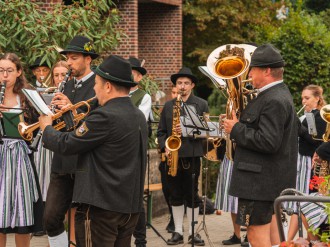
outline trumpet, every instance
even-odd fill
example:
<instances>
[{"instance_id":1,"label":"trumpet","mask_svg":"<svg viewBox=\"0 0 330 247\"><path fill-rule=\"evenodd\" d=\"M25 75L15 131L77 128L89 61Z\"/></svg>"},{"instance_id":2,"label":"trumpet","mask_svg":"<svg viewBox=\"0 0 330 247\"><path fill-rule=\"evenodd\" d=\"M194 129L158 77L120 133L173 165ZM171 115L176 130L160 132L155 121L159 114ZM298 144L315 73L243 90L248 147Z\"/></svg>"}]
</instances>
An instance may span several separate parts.
<instances>
[{"instance_id":1,"label":"trumpet","mask_svg":"<svg viewBox=\"0 0 330 247\"><path fill-rule=\"evenodd\" d=\"M70 106L64 110L62 110L58 112L52 116L52 120L54 120L58 119L64 114L70 111L72 111L73 117L74 128L78 125L81 120L85 118L90 111L90 102L94 100L97 97L92 97L94 98L91 98L86 101L82 101ZM26 141L31 141L33 137L33 131L37 130L40 126L39 120L38 122L34 123L35 124L28 125L24 122L20 122L18 125L18 130L23 139L28 140ZM67 124L63 121L60 122L55 124L53 127L57 130L63 129L66 125ZM77 113L77 109L84 106L88 107L87 108L87 112Z\"/></svg>"}]
</instances>

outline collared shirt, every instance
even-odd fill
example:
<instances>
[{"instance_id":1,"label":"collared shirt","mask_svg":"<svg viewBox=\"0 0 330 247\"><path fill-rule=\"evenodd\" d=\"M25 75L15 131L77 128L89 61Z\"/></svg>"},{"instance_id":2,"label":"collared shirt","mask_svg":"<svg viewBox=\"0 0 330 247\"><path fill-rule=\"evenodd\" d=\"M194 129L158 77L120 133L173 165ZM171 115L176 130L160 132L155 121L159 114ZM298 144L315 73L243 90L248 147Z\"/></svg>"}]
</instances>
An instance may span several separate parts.
<instances>
[{"instance_id":1,"label":"collared shirt","mask_svg":"<svg viewBox=\"0 0 330 247\"><path fill-rule=\"evenodd\" d=\"M81 87L82 83L87 80L92 76L93 76L94 72L92 70L91 72L79 80L78 80L75 78L74 77L75 83L75 88L77 88Z\"/></svg>"},{"instance_id":2,"label":"collared shirt","mask_svg":"<svg viewBox=\"0 0 330 247\"><path fill-rule=\"evenodd\" d=\"M283 80L278 80L280 81L277 81L270 83L259 89L257 89L258 94L274 86L278 84L283 83Z\"/></svg>"}]
</instances>

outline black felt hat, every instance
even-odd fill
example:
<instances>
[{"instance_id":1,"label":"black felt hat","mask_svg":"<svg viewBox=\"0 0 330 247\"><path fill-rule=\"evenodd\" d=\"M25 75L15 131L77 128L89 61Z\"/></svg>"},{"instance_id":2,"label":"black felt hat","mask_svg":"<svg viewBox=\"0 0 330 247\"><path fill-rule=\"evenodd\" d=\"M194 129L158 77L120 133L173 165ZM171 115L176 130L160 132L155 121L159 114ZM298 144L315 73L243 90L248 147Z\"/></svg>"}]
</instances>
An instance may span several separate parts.
<instances>
[{"instance_id":1,"label":"black felt hat","mask_svg":"<svg viewBox=\"0 0 330 247\"><path fill-rule=\"evenodd\" d=\"M93 47L92 41L86 37L82 36L75 36L71 41L66 47L64 50L59 53L62 54L66 54L70 52L73 52L85 54L91 56L92 59L96 59L99 56L95 51Z\"/></svg>"},{"instance_id":2,"label":"black felt hat","mask_svg":"<svg viewBox=\"0 0 330 247\"><path fill-rule=\"evenodd\" d=\"M32 70L37 67L48 67L49 69L49 66L46 62L45 60L42 64L41 61L43 57L38 57L33 64L28 67Z\"/></svg>"},{"instance_id":3,"label":"black felt hat","mask_svg":"<svg viewBox=\"0 0 330 247\"><path fill-rule=\"evenodd\" d=\"M195 77L192 73L191 69L186 67L182 67L178 73L176 74L171 75L171 77L170 77L173 84L176 85L176 80L180 77L187 77L191 79L194 84L196 84L198 81L197 77Z\"/></svg>"},{"instance_id":4,"label":"black felt hat","mask_svg":"<svg viewBox=\"0 0 330 247\"><path fill-rule=\"evenodd\" d=\"M148 72L147 71L146 69L141 66L143 66L140 60L134 57L129 57L129 59L128 60L131 65L132 70L135 70L139 72L143 75L144 75Z\"/></svg>"},{"instance_id":5,"label":"black felt hat","mask_svg":"<svg viewBox=\"0 0 330 247\"><path fill-rule=\"evenodd\" d=\"M128 62L128 61L123 58L119 56L113 55L110 56L106 58L105 58L103 62L94 70L95 73L105 79L115 83L122 86L129 87L133 87L137 85L133 80L131 66Z\"/></svg>"},{"instance_id":6,"label":"black felt hat","mask_svg":"<svg viewBox=\"0 0 330 247\"><path fill-rule=\"evenodd\" d=\"M250 67L264 67L275 68L284 67L285 63L279 51L273 45L269 44L265 44L256 48L256 49L252 54Z\"/></svg>"}]
</instances>

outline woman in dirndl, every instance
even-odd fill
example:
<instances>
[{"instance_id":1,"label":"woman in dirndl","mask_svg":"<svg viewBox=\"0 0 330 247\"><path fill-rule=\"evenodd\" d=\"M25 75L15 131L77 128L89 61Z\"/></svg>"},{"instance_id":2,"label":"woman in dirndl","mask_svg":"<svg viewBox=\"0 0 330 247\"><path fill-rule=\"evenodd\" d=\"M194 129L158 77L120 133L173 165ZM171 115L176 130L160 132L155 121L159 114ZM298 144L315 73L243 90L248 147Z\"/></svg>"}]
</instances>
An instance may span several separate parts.
<instances>
[{"instance_id":1,"label":"woman in dirndl","mask_svg":"<svg viewBox=\"0 0 330 247\"><path fill-rule=\"evenodd\" d=\"M215 207L216 209L231 213L231 215L234 231L233 235L229 239L221 241L223 245L231 245L243 243L242 244L242 246L248 246L248 242L246 236L243 242L241 242L241 229L240 225L236 224L237 210L238 198L233 196L229 195L229 190L231 179L233 167L233 162L225 155L221 163L218 176L216 192Z\"/></svg>"},{"instance_id":2,"label":"woman in dirndl","mask_svg":"<svg viewBox=\"0 0 330 247\"><path fill-rule=\"evenodd\" d=\"M322 135L324 134L326 126L326 122L321 118L320 113L320 109L326 104L323 98L323 91L322 87L312 84L305 87L302 92L302 103L305 107L304 110L305 114L300 118L301 124L299 132L299 149L297 162L297 166L296 189L304 194L308 194L314 191L309 190L310 179L313 175L312 164L312 158L314 153L318 146L322 144ZM285 203L284 208L293 210L294 213L291 218L288 233L288 240L292 240L295 236L298 230L297 203L290 202L286 204ZM313 137L313 136L309 134L309 128L306 117L307 113L312 113L315 120L315 124L317 132L317 136Z\"/></svg>"},{"instance_id":3,"label":"woman in dirndl","mask_svg":"<svg viewBox=\"0 0 330 247\"><path fill-rule=\"evenodd\" d=\"M0 243L0 247L6 246L6 234L11 233L15 233L15 241L17 247L30 246L30 233L42 230L42 215L43 211L41 194L32 153L27 144L24 140L17 138L12 138L6 135L6 129L4 129L4 134L2 138L3 143L0 147ZM25 76L21 62L16 54L12 53L7 53L0 56L0 82L5 85L4 99L1 105L1 116L4 116L6 111L20 114L24 117L24 121L30 124L37 121L38 114L33 108L27 100L22 91L23 88L30 88Z\"/></svg>"}]
</instances>

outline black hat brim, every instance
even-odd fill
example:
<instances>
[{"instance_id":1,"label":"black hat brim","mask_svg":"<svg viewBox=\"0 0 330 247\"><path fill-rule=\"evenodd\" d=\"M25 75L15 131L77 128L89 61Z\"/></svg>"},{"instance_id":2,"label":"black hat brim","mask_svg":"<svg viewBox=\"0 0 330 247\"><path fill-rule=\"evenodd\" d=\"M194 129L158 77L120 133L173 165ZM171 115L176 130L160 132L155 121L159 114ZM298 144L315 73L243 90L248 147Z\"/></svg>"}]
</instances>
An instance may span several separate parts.
<instances>
[{"instance_id":1,"label":"black hat brim","mask_svg":"<svg viewBox=\"0 0 330 247\"><path fill-rule=\"evenodd\" d=\"M187 77L191 79L194 84L197 84L198 82L197 76L196 78L194 75L188 74L183 74L180 73L176 74L171 75L171 77L170 78L173 84L176 85L176 80L180 77Z\"/></svg>"},{"instance_id":2,"label":"black hat brim","mask_svg":"<svg viewBox=\"0 0 330 247\"><path fill-rule=\"evenodd\" d=\"M277 68L284 67L285 65L285 63L282 59L281 61L270 63L263 63L257 62L253 63L253 61L250 65L250 67L254 67L269 68Z\"/></svg>"},{"instance_id":3,"label":"black hat brim","mask_svg":"<svg viewBox=\"0 0 330 247\"><path fill-rule=\"evenodd\" d=\"M142 74L143 77L147 72L145 68L141 67L132 67L134 66L130 67L133 69L131 70L135 70Z\"/></svg>"},{"instance_id":4,"label":"black hat brim","mask_svg":"<svg viewBox=\"0 0 330 247\"><path fill-rule=\"evenodd\" d=\"M81 51L70 49L66 49L60 52L60 54L66 55L68 53L80 53L91 56L92 59L97 59L95 58L99 57L99 54L91 52Z\"/></svg>"},{"instance_id":5,"label":"black hat brim","mask_svg":"<svg viewBox=\"0 0 330 247\"><path fill-rule=\"evenodd\" d=\"M137 85L132 79L132 81L124 80L115 77L110 75L111 74L106 73L99 68L99 65L94 71L94 73L100 76L105 79L115 83L122 86L127 87L133 87Z\"/></svg>"}]
</instances>

